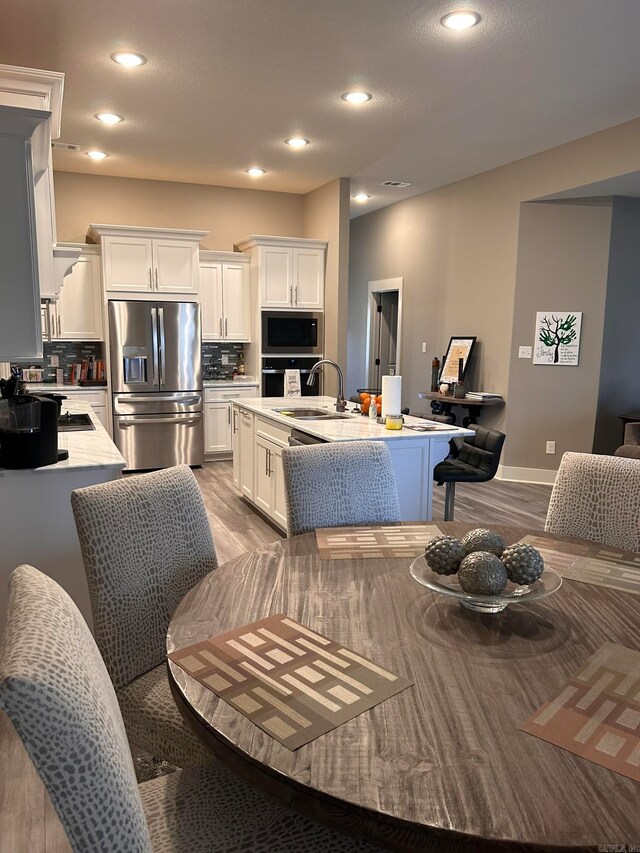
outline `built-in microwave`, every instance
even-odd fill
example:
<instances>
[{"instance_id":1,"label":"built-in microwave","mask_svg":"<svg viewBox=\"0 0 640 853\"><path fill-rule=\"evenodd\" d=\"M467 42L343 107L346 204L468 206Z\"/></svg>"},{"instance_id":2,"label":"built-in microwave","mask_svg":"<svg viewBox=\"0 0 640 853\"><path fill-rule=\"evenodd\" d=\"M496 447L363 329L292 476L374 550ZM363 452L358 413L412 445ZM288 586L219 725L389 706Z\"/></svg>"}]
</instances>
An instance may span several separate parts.
<instances>
[{"instance_id":1,"label":"built-in microwave","mask_svg":"<svg viewBox=\"0 0 640 853\"><path fill-rule=\"evenodd\" d=\"M323 316L322 312L284 311L262 311L262 355L321 355L323 351Z\"/></svg>"}]
</instances>

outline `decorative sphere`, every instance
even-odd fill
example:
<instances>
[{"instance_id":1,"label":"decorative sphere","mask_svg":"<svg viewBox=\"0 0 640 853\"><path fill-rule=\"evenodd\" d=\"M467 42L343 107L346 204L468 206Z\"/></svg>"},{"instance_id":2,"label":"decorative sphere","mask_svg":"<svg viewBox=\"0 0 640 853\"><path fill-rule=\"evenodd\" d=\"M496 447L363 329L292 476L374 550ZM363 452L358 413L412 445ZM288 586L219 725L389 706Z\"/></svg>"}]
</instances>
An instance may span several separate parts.
<instances>
[{"instance_id":1,"label":"decorative sphere","mask_svg":"<svg viewBox=\"0 0 640 853\"><path fill-rule=\"evenodd\" d=\"M430 568L435 572L442 575L450 575L455 574L458 570L460 563L465 556L465 552L461 542L457 539L449 536L441 536L435 538L428 543L425 548L425 557Z\"/></svg>"},{"instance_id":2,"label":"decorative sphere","mask_svg":"<svg viewBox=\"0 0 640 853\"><path fill-rule=\"evenodd\" d=\"M459 566L458 577L460 585L465 592L470 593L488 595L497 595L505 588L508 579L506 570L501 561L495 554L483 551L475 551L464 558Z\"/></svg>"},{"instance_id":3,"label":"decorative sphere","mask_svg":"<svg viewBox=\"0 0 640 853\"><path fill-rule=\"evenodd\" d=\"M502 561L505 567L509 580L518 585L528 585L539 579L544 569L544 563L543 558L539 551L529 544L514 544L505 549L502 556Z\"/></svg>"},{"instance_id":4,"label":"decorative sphere","mask_svg":"<svg viewBox=\"0 0 640 853\"><path fill-rule=\"evenodd\" d=\"M467 554L479 551L492 553L499 557L501 556L505 548L505 543L500 535L488 529L482 528L477 528L467 533L462 540L462 544Z\"/></svg>"}]
</instances>

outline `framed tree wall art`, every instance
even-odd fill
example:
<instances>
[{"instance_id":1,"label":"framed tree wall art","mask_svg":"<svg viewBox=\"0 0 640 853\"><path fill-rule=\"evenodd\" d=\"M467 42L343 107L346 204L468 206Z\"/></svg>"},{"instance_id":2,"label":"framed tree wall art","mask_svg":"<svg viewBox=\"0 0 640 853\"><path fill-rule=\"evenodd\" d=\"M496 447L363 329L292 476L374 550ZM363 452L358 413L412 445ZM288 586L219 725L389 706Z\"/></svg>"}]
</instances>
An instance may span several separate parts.
<instances>
[{"instance_id":1,"label":"framed tree wall art","mask_svg":"<svg viewBox=\"0 0 640 853\"><path fill-rule=\"evenodd\" d=\"M534 356L533 363L538 364L566 366L578 366L582 316L582 312L554 312L537 312L536 317Z\"/></svg>"}]
</instances>

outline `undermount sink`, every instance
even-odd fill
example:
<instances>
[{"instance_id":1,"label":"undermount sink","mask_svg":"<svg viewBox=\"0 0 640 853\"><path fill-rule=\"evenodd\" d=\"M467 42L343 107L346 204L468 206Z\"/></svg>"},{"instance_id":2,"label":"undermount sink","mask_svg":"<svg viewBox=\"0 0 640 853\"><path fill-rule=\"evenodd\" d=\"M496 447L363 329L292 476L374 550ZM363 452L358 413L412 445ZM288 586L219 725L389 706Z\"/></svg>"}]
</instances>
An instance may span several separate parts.
<instances>
[{"instance_id":1,"label":"undermount sink","mask_svg":"<svg viewBox=\"0 0 640 853\"><path fill-rule=\"evenodd\" d=\"M332 412L326 409L308 408L281 408L272 410L278 413L287 416L297 419L306 420L318 420L341 419L349 418L351 416L344 413Z\"/></svg>"}]
</instances>

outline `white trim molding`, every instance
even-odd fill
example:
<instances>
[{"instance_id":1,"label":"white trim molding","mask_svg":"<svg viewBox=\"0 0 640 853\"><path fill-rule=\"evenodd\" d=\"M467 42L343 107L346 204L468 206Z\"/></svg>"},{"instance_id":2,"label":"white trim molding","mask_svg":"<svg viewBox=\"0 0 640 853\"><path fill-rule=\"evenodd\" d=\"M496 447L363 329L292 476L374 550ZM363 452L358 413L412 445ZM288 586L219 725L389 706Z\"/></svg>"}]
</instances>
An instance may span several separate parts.
<instances>
[{"instance_id":1,"label":"white trim molding","mask_svg":"<svg viewBox=\"0 0 640 853\"><path fill-rule=\"evenodd\" d=\"M499 465L496 476L498 480L547 485L553 485L557 474L557 470L530 468Z\"/></svg>"},{"instance_id":2,"label":"white trim molding","mask_svg":"<svg viewBox=\"0 0 640 853\"><path fill-rule=\"evenodd\" d=\"M367 326L365 348L365 373L367 383L369 382L370 368L369 362L370 356L372 324L376 304L374 294L379 292L398 291L398 309L396 343L396 374L402 376L401 364L402 328L403 277L393 278L368 282L368 291Z\"/></svg>"}]
</instances>

